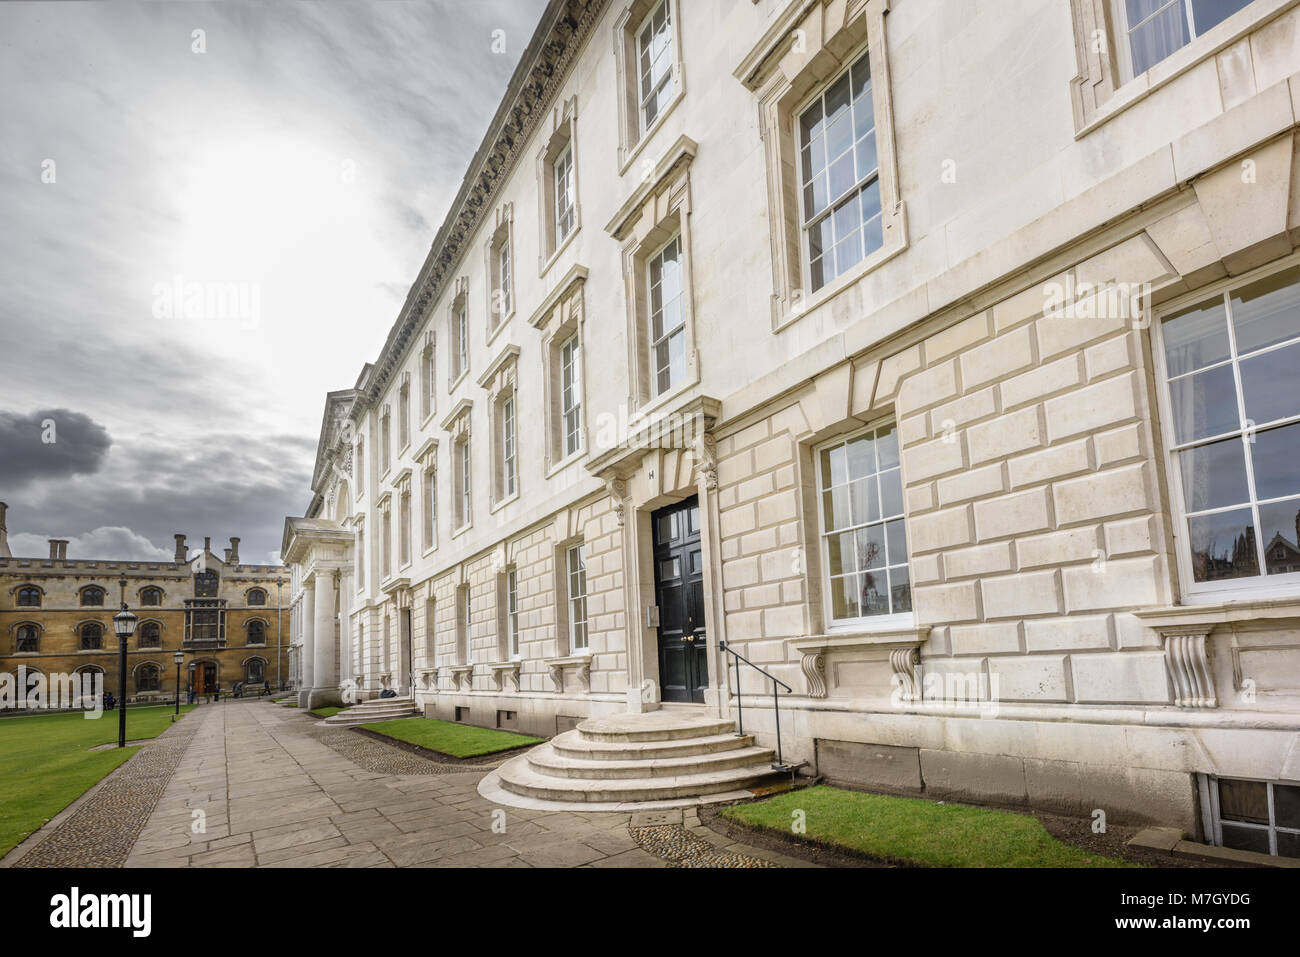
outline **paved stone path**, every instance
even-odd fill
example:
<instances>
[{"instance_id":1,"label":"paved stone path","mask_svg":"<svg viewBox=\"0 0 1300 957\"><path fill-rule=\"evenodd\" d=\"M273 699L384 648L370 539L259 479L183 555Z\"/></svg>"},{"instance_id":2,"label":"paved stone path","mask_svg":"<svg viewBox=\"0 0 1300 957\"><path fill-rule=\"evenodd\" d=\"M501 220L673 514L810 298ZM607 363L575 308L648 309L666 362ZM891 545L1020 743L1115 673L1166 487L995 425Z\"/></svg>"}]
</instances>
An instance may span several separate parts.
<instances>
[{"instance_id":1,"label":"paved stone path","mask_svg":"<svg viewBox=\"0 0 1300 957\"><path fill-rule=\"evenodd\" d=\"M37 835L39 843L14 850L14 867L122 867L195 735L197 722L182 719L157 738L143 743L147 746L106 778L68 813L58 816Z\"/></svg>"},{"instance_id":2,"label":"paved stone path","mask_svg":"<svg viewBox=\"0 0 1300 957\"><path fill-rule=\"evenodd\" d=\"M476 787L487 766L412 769L411 754L353 732L325 733L307 716L262 702L233 702L197 710L182 725L192 725L191 739L124 865L131 867L305 867L470 867L753 867L800 863L767 851L744 847L690 821L629 829L630 814L539 811L499 807L478 796ZM117 773L164 745L160 740ZM366 756L356 761L358 741L367 749Z\"/></svg>"}]
</instances>

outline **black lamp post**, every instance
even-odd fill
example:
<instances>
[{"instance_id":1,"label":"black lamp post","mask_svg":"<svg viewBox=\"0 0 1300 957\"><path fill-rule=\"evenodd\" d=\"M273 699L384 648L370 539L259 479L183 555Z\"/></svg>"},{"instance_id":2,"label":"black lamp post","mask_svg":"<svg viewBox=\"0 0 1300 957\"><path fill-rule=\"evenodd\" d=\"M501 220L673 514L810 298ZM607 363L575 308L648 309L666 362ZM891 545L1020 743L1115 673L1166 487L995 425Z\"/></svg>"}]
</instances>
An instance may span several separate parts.
<instances>
[{"instance_id":1,"label":"black lamp post","mask_svg":"<svg viewBox=\"0 0 1300 957\"><path fill-rule=\"evenodd\" d=\"M119 661L119 737L118 748L126 747L126 680L128 641L134 633L138 617L129 611L125 599L126 581L123 577L120 581L121 595L121 611L111 619L120 644Z\"/></svg>"},{"instance_id":2,"label":"black lamp post","mask_svg":"<svg viewBox=\"0 0 1300 957\"><path fill-rule=\"evenodd\" d=\"M175 717L179 717L179 691L181 676L181 667L184 657L183 652L179 650L174 653L174 661L176 665L175 707Z\"/></svg>"}]
</instances>

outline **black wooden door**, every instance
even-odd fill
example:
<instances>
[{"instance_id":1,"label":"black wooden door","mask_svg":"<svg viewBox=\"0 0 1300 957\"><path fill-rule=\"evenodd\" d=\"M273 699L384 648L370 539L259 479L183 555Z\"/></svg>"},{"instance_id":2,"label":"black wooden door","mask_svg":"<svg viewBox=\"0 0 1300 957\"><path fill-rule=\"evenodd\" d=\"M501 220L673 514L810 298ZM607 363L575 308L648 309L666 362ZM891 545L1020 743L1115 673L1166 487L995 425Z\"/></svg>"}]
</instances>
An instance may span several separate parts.
<instances>
[{"instance_id":1,"label":"black wooden door","mask_svg":"<svg viewBox=\"0 0 1300 957\"><path fill-rule=\"evenodd\" d=\"M682 503L660 510L653 515L656 600L659 610L658 640L661 699L668 702L704 702L704 692L708 684L707 648L705 629L700 513L697 499L693 498Z\"/></svg>"}]
</instances>

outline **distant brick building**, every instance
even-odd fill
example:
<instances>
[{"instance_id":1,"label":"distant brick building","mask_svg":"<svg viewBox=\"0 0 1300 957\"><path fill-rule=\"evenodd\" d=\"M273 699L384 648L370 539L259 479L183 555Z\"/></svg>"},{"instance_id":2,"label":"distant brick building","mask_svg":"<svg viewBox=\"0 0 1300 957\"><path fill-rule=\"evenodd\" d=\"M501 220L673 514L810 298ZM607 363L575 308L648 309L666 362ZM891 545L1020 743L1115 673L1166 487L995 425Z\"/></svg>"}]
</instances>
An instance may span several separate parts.
<instances>
[{"instance_id":1,"label":"distant brick building","mask_svg":"<svg viewBox=\"0 0 1300 957\"><path fill-rule=\"evenodd\" d=\"M288 571L279 566L241 564L238 552L239 539L233 537L222 558L214 555L206 538L202 551L189 558L184 535L176 535L176 553L172 562L150 562L68 559L66 541L52 540L47 558L12 557L8 546L4 504L0 502L0 673L53 676L94 671L103 672L105 689L118 693L118 645L111 622L122 601L120 581L126 580L125 601L140 620L128 647L127 697L171 699L176 687L174 651L183 650L181 692L192 686L201 695L218 686L226 692L237 682L275 685L288 678L288 635L281 641L281 598L287 598Z\"/></svg>"}]
</instances>

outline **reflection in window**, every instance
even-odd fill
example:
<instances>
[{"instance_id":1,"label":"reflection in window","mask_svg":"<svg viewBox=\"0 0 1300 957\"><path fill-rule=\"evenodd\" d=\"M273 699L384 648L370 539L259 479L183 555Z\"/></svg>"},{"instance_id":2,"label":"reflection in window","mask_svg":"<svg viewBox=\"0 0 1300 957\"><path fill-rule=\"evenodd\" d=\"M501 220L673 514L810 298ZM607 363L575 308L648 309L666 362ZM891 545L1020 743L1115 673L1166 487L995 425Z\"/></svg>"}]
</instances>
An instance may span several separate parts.
<instances>
[{"instance_id":1,"label":"reflection in window","mask_svg":"<svg viewBox=\"0 0 1300 957\"><path fill-rule=\"evenodd\" d=\"M881 202L872 85L868 57L864 53L850 68L833 81L799 117L798 124L802 225L807 238L810 286L813 293L849 269L882 246Z\"/></svg>"},{"instance_id":2,"label":"reflection in window","mask_svg":"<svg viewBox=\"0 0 1300 957\"><path fill-rule=\"evenodd\" d=\"M649 279L651 334L651 347L656 395L665 394L684 380L686 369L686 350L684 285L681 237L677 235L649 260Z\"/></svg>"},{"instance_id":3,"label":"reflection in window","mask_svg":"<svg viewBox=\"0 0 1300 957\"><path fill-rule=\"evenodd\" d=\"M160 669L154 664L144 664L136 671L136 682L137 690L141 692L151 692L160 690Z\"/></svg>"},{"instance_id":4,"label":"reflection in window","mask_svg":"<svg viewBox=\"0 0 1300 957\"><path fill-rule=\"evenodd\" d=\"M142 648L155 648L161 646L161 628L158 622L142 622L137 630L138 646Z\"/></svg>"},{"instance_id":5,"label":"reflection in window","mask_svg":"<svg viewBox=\"0 0 1300 957\"><path fill-rule=\"evenodd\" d=\"M1125 48L1128 52L1133 77L1140 75L1247 5L1252 0L1118 0L1118 20L1127 38Z\"/></svg>"},{"instance_id":6,"label":"reflection in window","mask_svg":"<svg viewBox=\"0 0 1300 957\"><path fill-rule=\"evenodd\" d=\"M1294 370L1300 362L1300 267L1293 267L1174 313L1161 323L1175 466L1181 484L1193 579L1199 583L1300 572L1300 392L1294 386Z\"/></svg>"},{"instance_id":7,"label":"reflection in window","mask_svg":"<svg viewBox=\"0 0 1300 957\"><path fill-rule=\"evenodd\" d=\"M643 132L652 125L668 104L674 94L671 13L669 0L664 0L649 14L639 32L637 41L640 105Z\"/></svg>"},{"instance_id":8,"label":"reflection in window","mask_svg":"<svg viewBox=\"0 0 1300 957\"><path fill-rule=\"evenodd\" d=\"M897 430L893 424L855 435L819 451L819 467L822 508L822 536L827 568L831 618L838 622L912 611Z\"/></svg>"},{"instance_id":9,"label":"reflection in window","mask_svg":"<svg viewBox=\"0 0 1300 957\"><path fill-rule=\"evenodd\" d=\"M33 624L23 624L18 626L16 633L16 651L20 653L36 653L39 649L39 628Z\"/></svg>"},{"instance_id":10,"label":"reflection in window","mask_svg":"<svg viewBox=\"0 0 1300 957\"><path fill-rule=\"evenodd\" d=\"M102 644L103 630L100 624L91 622L82 626L80 633L80 648L83 650L98 650L102 648Z\"/></svg>"}]
</instances>

